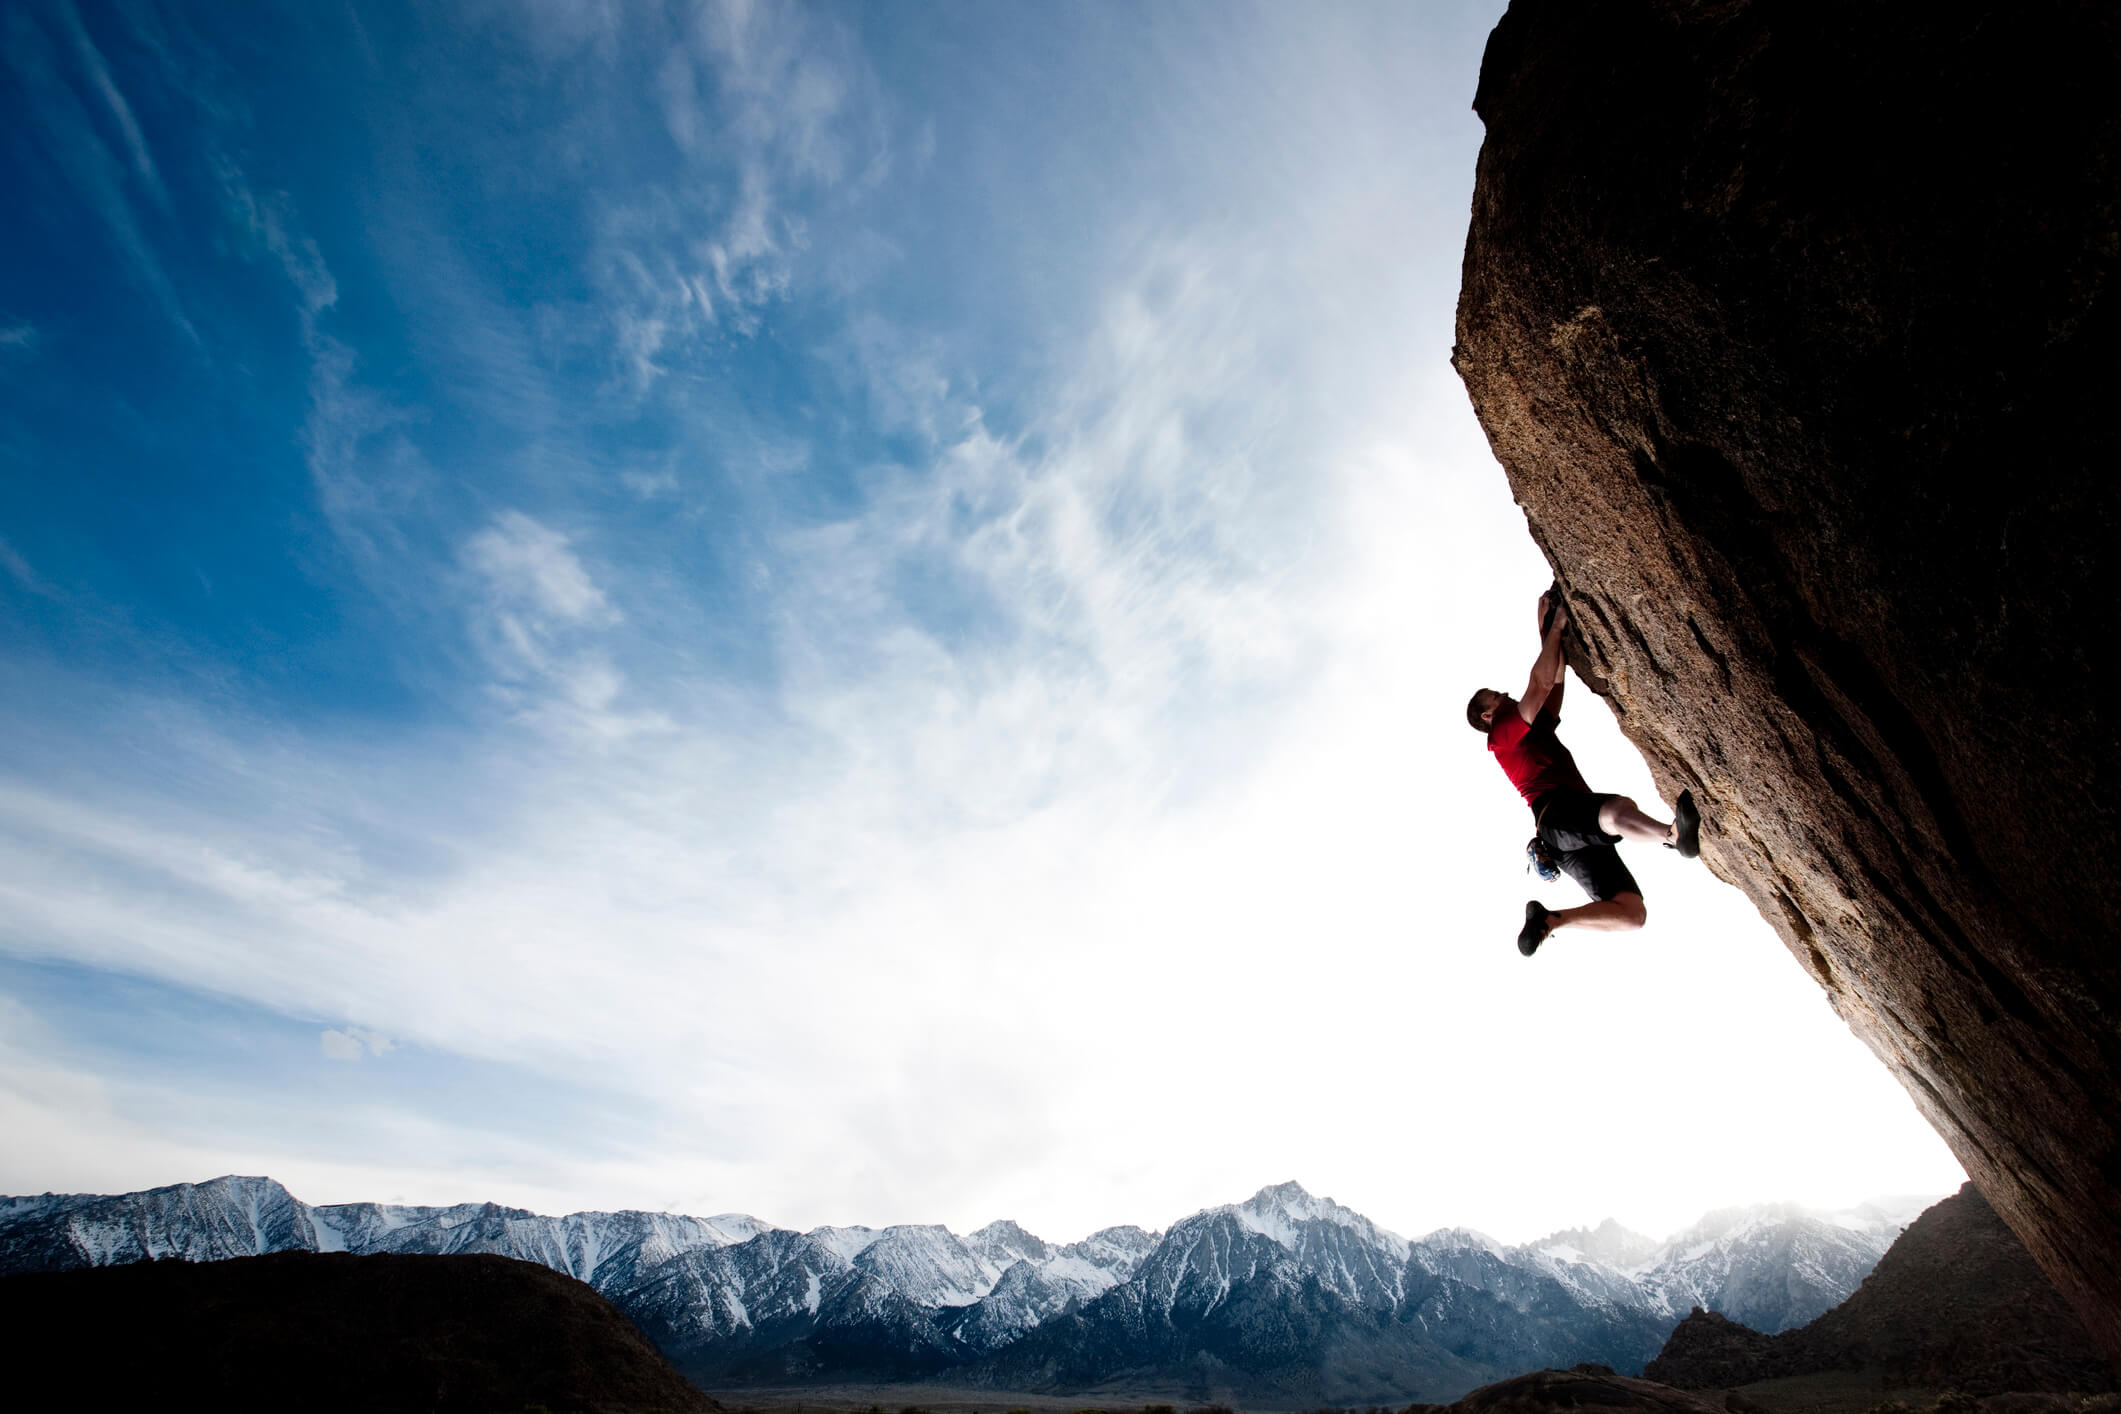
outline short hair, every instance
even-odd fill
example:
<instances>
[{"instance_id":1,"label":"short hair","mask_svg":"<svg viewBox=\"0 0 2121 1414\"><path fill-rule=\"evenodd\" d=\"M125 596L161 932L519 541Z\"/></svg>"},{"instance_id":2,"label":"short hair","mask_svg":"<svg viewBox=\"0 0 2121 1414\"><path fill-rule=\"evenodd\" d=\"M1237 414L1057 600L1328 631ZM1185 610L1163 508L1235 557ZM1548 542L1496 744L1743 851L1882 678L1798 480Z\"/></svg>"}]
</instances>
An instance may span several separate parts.
<instances>
[{"instance_id":1,"label":"short hair","mask_svg":"<svg viewBox=\"0 0 2121 1414\"><path fill-rule=\"evenodd\" d=\"M1493 690L1483 688L1476 691L1468 701L1466 714L1469 725L1479 732L1485 735L1491 730L1490 725L1480 719L1483 709L1482 698Z\"/></svg>"}]
</instances>

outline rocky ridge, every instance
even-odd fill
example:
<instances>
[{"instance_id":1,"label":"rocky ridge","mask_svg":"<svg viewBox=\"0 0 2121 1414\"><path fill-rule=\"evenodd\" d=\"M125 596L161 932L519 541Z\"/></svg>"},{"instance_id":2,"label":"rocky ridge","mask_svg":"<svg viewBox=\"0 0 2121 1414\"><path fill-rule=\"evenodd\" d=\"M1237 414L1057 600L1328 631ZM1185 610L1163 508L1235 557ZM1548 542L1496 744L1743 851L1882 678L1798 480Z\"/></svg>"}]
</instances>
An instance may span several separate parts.
<instances>
[{"instance_id":1,"label":"rocky ridge","mask_svg":"<svg viewBox=\"0 0 2121 1414\"><path fill-rule=\"evenodd\" d=\"M2102 669L2121 507L2121 424L2109 415L2111 371L2121 365L2120 9L2088 0L1910 6L1808 6L1772 0L1514 0L1486 48L1475 106L1484 123L1453 357L1512 490L1569 601L1571 666L1609 703L1669 801L1690 788L1708 814L1707 865L1747 894L1854 1031L1893 1072L2113 1360L2121 1359L2121 915L2121 750Z\"/></svg>"}]
</instances>

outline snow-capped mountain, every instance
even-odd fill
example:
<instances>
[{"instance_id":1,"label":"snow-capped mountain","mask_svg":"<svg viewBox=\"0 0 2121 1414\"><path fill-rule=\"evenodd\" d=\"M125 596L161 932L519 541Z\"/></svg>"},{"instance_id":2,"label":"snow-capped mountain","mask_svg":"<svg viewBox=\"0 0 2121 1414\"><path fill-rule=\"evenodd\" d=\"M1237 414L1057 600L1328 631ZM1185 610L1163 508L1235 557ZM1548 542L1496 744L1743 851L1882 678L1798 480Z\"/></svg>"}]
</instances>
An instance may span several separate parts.
<instances>
[{"instance_id":1,"label":"snow-capped mountain","mask_svg":"<svg viewBox=\"0 0 2121 1414\"><path fill-rule=\"evenodd\" d=\"M1658 1242L1609 1222L1512 1248L1467 1229L1444 1229L1410 1242L1333 1202L1288 1184L1263 1190L1245 1203L1206 1210L1174 1225L1128 1280L1074 1312L1049 1320L991 1355L979 1372L995 1384L1082 1389L1145 1371L1163 1371L1192 1399L1262 1393L1327 1402L1440 1399L1525 1369L1591 1360L1638 1371L1693 1304L1743 1307L1777 1330L1807 1320L1846 1298L1880 1257L1909 1213L1879 1209L1825 1216L1785 1205L1715 1214L1670 1241ZM1197 1383L1202 1368L1224 1383Z\"/></svg>"},{"instance_id":2,"label":"snow-capped mountain","mask_svg":"<svg viewBox=\"0 0 2121 1414\"><path fill-rule=\"evenodd\" d=\"M1694 1305L1717 1311L1769 1334L1797 1327L1836 1305L1854 1291L1905 1226L1929 1203L1926 1199L1883 1200L1841 1213L1821 1213L1786 1204L1727 1209L1709 1214L1687 1230L1661 1242L1607 1221L1597 1228L1562 1231L1533 1243L1496 1251L1505 1267L1536 1271L1560 1283L1587 1304L1633 1308L1680 1320ZM1441 1245L1439 1233L1423 1241L1424 1247L1468 1246L1464 1233ZM1471 1271L1462 1255L1457 1262L1462 1273Z\"/></svg>"},{"instance_id":3,"label":"snow-capped mountain","mask_svg":"<svg viewBox=\"0 0 2121 1414\"><path fill-rule=\"evenodd\" d=\"M1131 1225L1105 1229L1077 1243L1054 1248L1009 1223L993 1225L981 1233L1005 1226L1030 1241L989 1292L950 1326L951 1334L972 1349L984 1353L1002 1348L1056 1314L1105 1292L1129 1275L1158 1245L1157 1235Z\"/></svg>"},{"instance_id":4,"label":"snow-capped mountain","mask_svg":"<svg viewBox=\"0 0 2121 1414\"><path fill-rule=\"evenodd\" d=\"M318 1247L309 1209L273 1180L230 1176L195 1185L187 1184L118 1196L53 1194L5 1200L0 1209L0 1273L114 1265L163 1256L205 1261L285 1250L306 1250Z\"/></svg>"},{"instance_id":5,"label":"snow-capped mountain","mask_svg":"<svg viewBox=\"0 0 2121 1414\"><path fill-rule=\"evenodd\" d=\"M1662 1243L1609 1222L1510 1247L1467 1229L1444 1229L1411 1242L1291 1182L1181 1220L1163 1234L1121 1226L1060 1246L1003 1220L961 1237L940 1226L825 1227L798 1234L738 1213L706 1218L643 1212L583 1212L554 1218L492 1204L418 1207L362 1203L309 1207L270 1179L232 1177L133 1194L0 1198L0 1273L100 1265L169 1256L208 1260L286 1250L421 1253L492 1252L575 1275L607 1296L688 1373L707 1383L937 1377L997 1387L1080 1390L1115 1381L1158 1384L1199 1400L1270 1391L1317 1402L1439 1399L1524 1369L1589 1360L1637 1371L1695 1304L1771 1332L1800 1324L1847 1297L1918 1207L1904 1200L1833 1215L1779 1205L1714 1213Z\"/></svg>"},{"instance_id":6,"label":"snow-capped mountain","mask_svg":"<svg viewBox=\"0 0 2121 1414\"><path fill-rule=\"evenodd\" d=\"M1003 1387L1094 1389L1103 1384L1161 1381L1187 1400L1273 1399L1309 1403L1440 1401L1509 1373L1590 1359L1638 1370L1673 1324L1639 1291L1627 1302L1588 1303L1548 1275L1513 1263L1510 1250L1477 1234L1452 1229L1412 1243L1342 1206L1285 1183L1262 1191L1244 1203L1209 1209L1176 1223L1130 1278L1094 1300L1046 1321L974 1368L969 1376Z\"/></svg>"},{"instance_id":7,"label":"snow-capped mountain","mask_svg":"<svg viewBox=\"0 0 2121 1414\"><path fill-rule=\"evenodd\" d=\"M1770 1335L1803 1325L1850 1295L1920 1208L1905 1212L1875 1205L1843 1214L1814 1214L1790 1204L1712 1212L1691 1228L1671 1239L1652 1261L1632 1270L1644 1287L1660 1296L1666 1309L1681 1317L1697 1304Z\"/></svg>"}]
</instances>

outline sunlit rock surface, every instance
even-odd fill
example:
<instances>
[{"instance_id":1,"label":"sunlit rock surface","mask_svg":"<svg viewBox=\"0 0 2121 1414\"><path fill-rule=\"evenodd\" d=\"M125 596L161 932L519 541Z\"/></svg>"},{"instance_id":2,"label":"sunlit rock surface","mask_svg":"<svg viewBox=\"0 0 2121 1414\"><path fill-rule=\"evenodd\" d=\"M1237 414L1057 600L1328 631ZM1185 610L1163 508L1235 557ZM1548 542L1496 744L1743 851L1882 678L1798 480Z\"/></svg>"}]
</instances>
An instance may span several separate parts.
<instances>
[{"instance_id":1,"label":"sunlit rock surface","mask_svg":"<svg viewBox=\"0 0 2121 1414\"><path fill-rule=\"evenodd\" d=\"M2121 8L2107 3L1808 5L1748 0L1516 0L1489 42L1475 106L1486 123L1459 312L1457 364L1535 538L1566 587L1576 626L1570 661L1608 699L1669 799L1691 786L1713 822L1703 845L1709 867L1749 895L1850 1025L1894 1072L2112 1358L2121 1359L2121 852L2114 657L2117 502L2117 260L2121 260Z\"/></svg>"}]
</instances>

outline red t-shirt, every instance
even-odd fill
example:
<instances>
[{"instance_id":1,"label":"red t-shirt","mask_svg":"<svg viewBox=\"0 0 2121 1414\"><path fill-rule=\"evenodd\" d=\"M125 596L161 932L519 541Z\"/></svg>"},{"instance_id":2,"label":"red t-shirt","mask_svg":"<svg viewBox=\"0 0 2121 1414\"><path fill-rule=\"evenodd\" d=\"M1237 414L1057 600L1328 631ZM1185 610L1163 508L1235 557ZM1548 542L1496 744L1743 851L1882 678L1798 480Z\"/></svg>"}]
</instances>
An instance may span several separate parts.
<instances>
[{"instance_id":1,"label":"red t-shirt","mask_svg":"<svg viewBox=\"0 0 2121 1414\"><path fill-rule=\"evenodd\" d=\"M1534 723L1527 726L1513 703L1499 715L1488 736L1488 748L1528 805L1536 807L1541 796L1554 789L1589 790L1568 749L1557 740L1558 715L1543 708Z\"/></svg>"}]
</instances>

